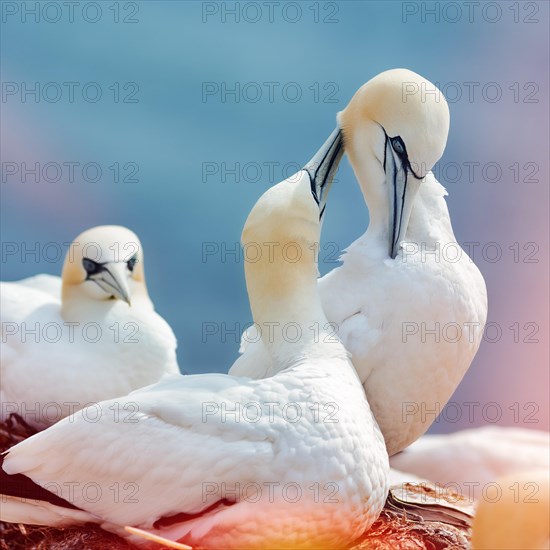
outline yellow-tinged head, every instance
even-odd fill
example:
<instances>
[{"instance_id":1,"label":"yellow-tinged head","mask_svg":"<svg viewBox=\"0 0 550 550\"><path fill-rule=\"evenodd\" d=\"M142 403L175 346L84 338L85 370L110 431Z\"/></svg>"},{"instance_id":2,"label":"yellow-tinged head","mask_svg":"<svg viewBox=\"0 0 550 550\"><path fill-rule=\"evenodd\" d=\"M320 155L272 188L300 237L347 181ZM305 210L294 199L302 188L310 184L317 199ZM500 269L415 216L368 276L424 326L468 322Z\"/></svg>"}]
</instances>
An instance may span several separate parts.
<instances>
[{"instance_id":1,"label":"yellow-tinged head","mask_svg":"<svg viewBox=\"0 0 550 550\"><path fill-rule=\"evenodd\" d=\"M251 308L255 322L259 324L270 322L299 322L301 317L295 307L307 309L314 298L313 290L316 286L317 267L316 255L320 234L320 211L311 191L309 175L304 170L294 180L290 178L269 189L258 201L248 216L242 235L242 245L244 250L246 279Z\"/></svg>"},{"instance_id":2,"label":"yellow-tinged head","mask_svg":"<svg viewBox=\"0 0 550 550\"><path fill-rule=\"evenodd\" d=\"M98 226L81 233L70 246L66 256L62 272L62 300L64 306L75 299L103 302L115 299L125 301L130 307L133 296L147 297L144 273L142 246L136 234L123 226Z\"/></svg>"},{"instance_id":3,"label":"yellow-tinged head","mask_svg":"<svg viewBox=\"0 0 550 550\"><path fill-rule=\"evenodd\" d=\"M442 155L447 141L450 119L448 105L442 93L430 82L414 72L404 69L394 69L379 74L360 88L338 119L344 135L346 150L363 191L372 216L374 211L385 212L384 223L388 225L389 254L393 259L397 255L400 242L404 238L415 198L422 180Z\"/></svg>"},{"instance_id":4,"label":"yellow-tinged head","mask_svg":"<svg viewBox=\"0 0 550 550\"><path fill-rule=\"evenodd\" d=\"M245 247L260 242L276 242L286 244L299 241L306 243L318 242L320 231L319 208L313 197L307 172L303 171L267 190L255 204L246 221L242 235L242 243Z\"/></svg>"},{"instance_id":5,"label":"yellow-tinged head","mask_svg":"<svg viewBox=\"0 0 550 550\"><path fill-rule=\"evenodd\" d=\"M266 191L254 206L247 219L242 235L245 263L245 273L250 303L255 322L260 325L270 322L279 323L291 322L299 324L323 314L317 294L317 256L320 234L320 221L325 207L327 195L335 172L342 155L341 133L337 128L309 163L301 171Z\"/></svg>"}]
</instances>

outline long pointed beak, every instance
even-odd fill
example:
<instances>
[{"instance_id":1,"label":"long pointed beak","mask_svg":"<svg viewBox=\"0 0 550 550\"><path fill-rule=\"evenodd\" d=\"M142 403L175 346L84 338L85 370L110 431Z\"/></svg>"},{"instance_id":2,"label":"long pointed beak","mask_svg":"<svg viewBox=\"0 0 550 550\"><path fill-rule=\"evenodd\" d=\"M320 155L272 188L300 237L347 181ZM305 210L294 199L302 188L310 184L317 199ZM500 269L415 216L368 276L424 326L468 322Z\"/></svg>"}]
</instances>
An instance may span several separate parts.
<instances>
[{"instance_id":1,"label":"long pointed beak","mask_svg":"<svg viewBox=\"0 0 550 550\"><path fill-rule=\"evenodd\" d=\"M110 262L103 265L103 269L99 272L89 276L89 279L93 281L101 287L106 293L110 294L117 299L124 301L131 307L130 292L129 286L127 281L126 266L125 262Z\"/></svg>"},{"instance_id":2,"label":"long pointed beak","mask_svg":"<svg viewBox=\"0 0 550 550\"><path fill-rule=\"evenodd\" d=\"M420 185L420 180L408 174L408 167L403 165L402 161L396 154L391 146L390 139L386 136L384 169L386 174L386 182L389 195L389 205L390 209L389 222L389 254L392 259L395 259L399 251L401 242L405 237L414 201Z\"/></svg>"},{"instance_id":3,"label":"long pointed beak","mask_svg":"<svg viewBox=\"0 0 550 550\"><path fill-rule=\"evenodd\" d=\"M308 163L302 168L309 173L312 193L319 207L321 219L324 212L329 191L336 172L344 151L343 140L341 129L337 127Z\"/></svg>"}]
</instances>

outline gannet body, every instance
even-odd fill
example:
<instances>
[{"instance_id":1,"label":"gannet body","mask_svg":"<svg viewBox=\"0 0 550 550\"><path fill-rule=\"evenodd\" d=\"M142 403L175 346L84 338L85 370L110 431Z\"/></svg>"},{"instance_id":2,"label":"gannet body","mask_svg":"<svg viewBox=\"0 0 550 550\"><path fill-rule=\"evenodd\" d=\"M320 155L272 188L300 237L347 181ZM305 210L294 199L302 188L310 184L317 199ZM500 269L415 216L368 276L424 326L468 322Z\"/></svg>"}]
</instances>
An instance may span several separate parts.
<instances>
[{"instance_id":1,"label":"gannet body","mask_svg":"<svg viewBox=\"0 0 550 550\"><path fill-rule=\"evenodd\" d=\"M548 549L550 541L550 489L548 477L550 469L550 438L547 432L517 428L488 426L442 435L425 435L402 452L392 457L391 466L400 470L398 475L405 479L418 476L436 483L436 487L453 489L462 494L476 509L472 529L472 547L476 550L507 550L511 548L522 550Z\"/></svg>"},{"instance_id":2,"label":"gannet body","mask_svg":"<svg viewBox=\"0 0 550 550\"><path fill-rule=\"evenodd\" d=\"M77 521L94 521L119 533L125 527L144 530L150 535L201 548L329 548L346 546L372 524L383 507L388 488L389 465L383 438L371 413L362 386L341 342L317 341L305 327L312 322L326 323L317 292L317 268L311 244L318 240L320 219L335 165L340 158L340 134L336 131L321 151L322 163L315 169L308 168L264 193L248 217L242 237L244 245L254 242L294 243L304 252L298 262L287 262L279 247L270 258L245 263L247 286L255 323L277 322L282 327L294 322L302 336L290 343L277 328L265 342L274 362L274 377L258 380L215 374L169 377L122 398L101 403L98 423L86 423L87 408L15 446L5 455L1 483L4 499L0 513L2 521L64 525ZM74 505L39 494L35 485L56 488L57 494ZM20 500L26 485L34 486L41 503ZM87 498L85 487L98 487L98 500ZM111 488L114 483L121 491L116 499Z\"/></svg>"},{"instance_id":3,"label":"gannet body","mask_svg":"<svg viewBox=\"0 0 550 550\"><path fill-rule=\"evenodd\" d=\"M366 233L346 250L341 264L318 281L324 311L331 324L328 329L336 333L351 354L353 363L363 383L372 410L383 433L390 456L400 451L424 433L451 396L471 363L480 344L487 313L487 298L484 280L476 266L456 242L445 199L446 192L430 171L444 151L449 127L448 107L442 94L420 93L437 88L412 71L398 69L382 73L365 84L355 95L339 118L345 141L345 147L370 213L370 222ZM230 370L230 374L257 378L270 375L269 360L262 342L245 332L240 356Z\"/></svg>"},{"instance_id":4,"label":"gannet body","mask_svg":"<svg viewBox=\"0 0 550 550\"><path fill-rule=\"evenodd\" d=\"M16 282L0 283L2 350L0 365L0 418L5 419L12 413L18 414L30 425L42 429L88 404L122 395L159 380L164 373L178 373L175 336L166 321L155 312L145 285L142 248L137 236L126 228L115 226L100 226L80 234L71 245L66 257L61 278L47 275L40 275Z\"/></svg>"},{"instance_id":5,"label":"gannet body","mask_svg":"<svg viewBox=\"0 0 550 550\"><path fill-rule=\"evenodd\" d=\"M425 435L402 452L391 458L392 467L407 474L412 474L446 486L452 484L466 494L476 498L480 497L485 487L498 479L534 469L550 471L550 435L546 432L509 427L487 426L443 435Z\"/></svg>"}]
</instances>

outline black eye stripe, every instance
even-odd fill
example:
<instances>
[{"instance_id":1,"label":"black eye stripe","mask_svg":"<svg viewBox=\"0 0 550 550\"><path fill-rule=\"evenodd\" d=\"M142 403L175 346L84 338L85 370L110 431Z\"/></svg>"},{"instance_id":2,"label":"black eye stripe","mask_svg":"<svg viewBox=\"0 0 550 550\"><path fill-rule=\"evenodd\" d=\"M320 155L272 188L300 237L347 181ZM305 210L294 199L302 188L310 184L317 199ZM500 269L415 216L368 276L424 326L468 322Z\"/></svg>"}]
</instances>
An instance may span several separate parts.
<instances>
[{"instance_id":1,"label":"black eye stripe","mask_svg":"<svg viewBox=\"0 0 550 550\"><path fill-rule=\"evenodd\" d=\"M398 136L390 138L392 147L397 154L401 157L403 157L407 158L407 153L405 145L401 137Z\"/></svg>"},{"instance_id":2,"label":"black eye stripe","mask_svg":"<svg viewBox=\"0 0 550 550\"><path fill-rule=\"evenodd\" d=\"M99 263L92 260L88 258L84 257L82 260L82 264L86 272L88 277L94 275L103 271L104 269L104 264Z\"/></svg>"},{"instance_id":3,"label":"black eye stripe","mask_svg":"<svg viewBox=\"0 0 550 550\"><path fill-rule=\"evenodd\" d=\"M400 136L391 137L386 134L386 139L389 139L392 148L400 159L404 168L410 173L418 180L422 180L423 178L417 175L413 169L410 163L406 146L403 140ZM383 153L386 155L386 152Z\"/></svg>"},{"instance_id":4,"label":"black eye stripe","mask_svg":"<svg viewBox=\"0 0 550 550\"><path fill-rule=\"evenodd\" d=\"M137 262L137 255L133 255L127 262L127 266L129 270L129 271L133 272L134 269Z\"/></svg>"}]
</instances>

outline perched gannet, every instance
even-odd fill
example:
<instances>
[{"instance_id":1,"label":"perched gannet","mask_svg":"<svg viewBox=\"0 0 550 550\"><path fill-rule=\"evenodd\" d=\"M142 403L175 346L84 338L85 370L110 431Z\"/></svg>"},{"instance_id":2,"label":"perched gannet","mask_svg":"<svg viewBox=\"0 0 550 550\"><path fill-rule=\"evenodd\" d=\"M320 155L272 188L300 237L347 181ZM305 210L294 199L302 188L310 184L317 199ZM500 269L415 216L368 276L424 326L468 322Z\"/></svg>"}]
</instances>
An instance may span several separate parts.
<instances>
[{"instance_id":1,"label":"perched gannet","mask_svg":"<svg viewBox=\"0 0 550 550\"><path fill-rule=\"evenodd\" d=\"M0 364L0 418L4 419L16 412L29 424L38 428L44 428L88 404L116 397L157 381L166 373L177 373L176 339L169 325L155 312L145 284L142 247L137 236L127 228L116 226L99 226L86 231L79 235L68 249L61 278L42 275L16 282L0 283L2 352Z\"/></svg>"},{"instance_id":2,"label":"perched gannet","mask_svg":"<svg viewBox=\"0 0 550 550\"><path fill-rule=\"evenodd\" d=\"M445 199L446 192L430 171L444 151L449 127L449 112L445 97L430 82L409 70L397 69L382 73L362 86L339 117L345 140L345 147L369 209L370 221L367 232L350 246L343 257L343 264L319 280L319 291L326 316L348 351L365 389L370 405L384 436L389 454L395 454L423 434L447 402L468 368L480 344L487 311L486 287L481 273L455 240ZM271 374L269 359L261 342L251 335L252 328L243 336L242 354L230 370L230 374L260 378Z\"/></svg>"},{"instance_id":3,"label":"perched gannet","mask_svg":"<svg viewBox=\"0 0 550 550\"><path fill-rule=\"evenodd\" d=\"M548 469L545 470L532 470L502 478L496 481L501 493L492 492L490 498L483 499L479 502L474 519L472 530L472 549L477 550L550 550L550 481Z\"/></svg>"},{"instance_id":4,"label":"perched gannet","mask_svg":"<svg viewBox=\"0 0 550 550\"><path fill-rule=\"evenodd\" d=\"M125 526L200 548L321 548L345 546L375 522L387 495L389 467L383 437L369 408L363 388L342 344L337 339L316 339L309 327L312 323L326 323L317 289L314 243L318 242L320 219L335 166L341 155L341 134L336 130L315 158L305 169L267 191L259 200L247 219L242 238L243 244L276 243L271 252L245 264L247 287L255 323L274 329L261 333L274 362L274 377L258 380L215 374L166 377L158 383L115 400L101 403L98 410L85 409L11 448L3 458L1 521L63 525L79 521L93 521L118 532ZM87 415L99 418L99 422L86 422ZM43 502L21 499L34 496Z\"/></svg>"},{"instance_id":5,"label":"perched gannet","mask_svg":"<svg viewBox=\"0 0 550 550\"><path fill-rule=\"evenodd\" d=\"M487 487L497 479L533 469L550 470L550 435L546 432L518 428L490 426L454 432L446 435L425 435L402 452L390 458L392 467L404 472L444 485L452 485L465 494L474 498L479 498Z\"/></svg>"}]
</instances>

